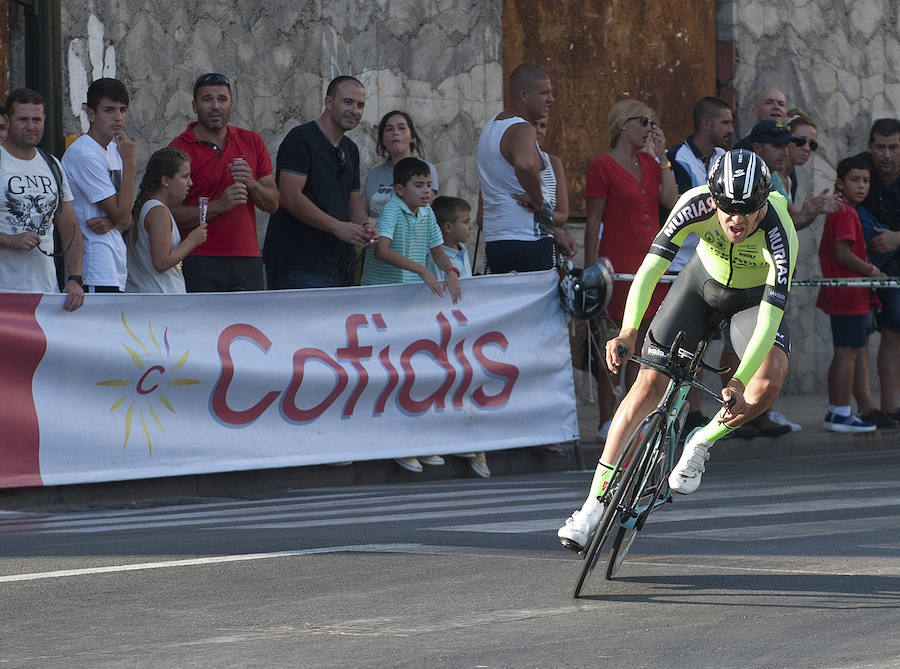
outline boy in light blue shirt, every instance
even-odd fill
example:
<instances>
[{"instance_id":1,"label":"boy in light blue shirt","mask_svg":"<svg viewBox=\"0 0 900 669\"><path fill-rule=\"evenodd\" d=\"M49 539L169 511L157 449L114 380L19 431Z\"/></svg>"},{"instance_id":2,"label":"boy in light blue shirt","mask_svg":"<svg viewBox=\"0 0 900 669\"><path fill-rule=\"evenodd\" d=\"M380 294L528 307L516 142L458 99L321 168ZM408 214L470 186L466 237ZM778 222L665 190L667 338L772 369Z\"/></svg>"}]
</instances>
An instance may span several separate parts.
<instances>
[{"instance_id":1,"label":"boy in light blue shirt","mask_svg":"<svg viewBox=\"0 0 900 669\"><path fill-rule=\"evenodd\" d=\"M362 279L362 285L424 282L438 297L444 294L436 274L426 266L429 255L437 269L442 270L444 286L450 293L453 303L457 303L461 295L459 281L460 272L449 260L443 249L443 237L432 209L428 206L432 197L430 170L427 164L417 158L403 158L394 167L394 194L383 210L376 226L381 236L375 246L367 250Z\"/></svg>"},{"instance_id":2,"label":"boy in light blue shirt","mask_svg":"<svg viewBox=\"0 0 900 669\"><path fill-rule=\"evenodd\" d=\"M471 207L464 199L448 196L438 196L433 202L431 206L443 236L443 251L461 278L472 277L471 265L466 245L472 230ZM467 459L472 470L481 478L489 478L491 474L484 451L473 452L455 453L459 457ZM434 273L438 280L445 279L445 272L433 262L430 256L425 263L428 269Z\"/></svg>"},{"instance_id":3,"label":"boy in light blue shirt","mask_svg":"<svg viewBox=\"0 0 900 669\"><path fill-rule=\"evenodd\" d=\"M473 276L468 251L465 245L471 235L472 227L470 206L465 200L457 197L438 196L431 205L443 237L443 251L453 266L457 269L460 278L467 278ZM432 259L428 258L425 265L440 280L444 279L444 272L436 265Z\"/></svg>"}]
</instances>

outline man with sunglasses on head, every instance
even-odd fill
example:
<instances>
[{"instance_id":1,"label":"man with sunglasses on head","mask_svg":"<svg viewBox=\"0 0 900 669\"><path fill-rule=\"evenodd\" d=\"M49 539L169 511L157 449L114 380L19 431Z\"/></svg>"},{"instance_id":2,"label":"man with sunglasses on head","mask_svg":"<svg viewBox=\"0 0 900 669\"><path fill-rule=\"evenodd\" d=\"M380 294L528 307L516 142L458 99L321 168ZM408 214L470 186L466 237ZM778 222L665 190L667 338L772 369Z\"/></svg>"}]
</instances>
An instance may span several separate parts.
<instances>
[{"instance_id":1,"label":"man with sunglasses on head","mask_svg":"<svg viewBox=\"0 0 900 669\"><path fill-rule=\"evenodd\" d=\"M762 157L771 172L774 190L782 194L788 200L788 209L797 231L809 226L821 213L832 213L837 210L839 203L826 189L817 195L809 195L799 207L795 204L779 174L788 159L788 143L800 145L805 143L805 139L793 136L780 122L769 119L761 121L754 126L749 135L736 144L736 148L750 149Z\"/></svg>"},{"instance_id":2,"label":"man with sunglasses on head","mask_svg":"<svg viewBox=\"0 0 900 669\"><path fill-rule=\"evenodd\" d=\"M278 193L267 148L260 134L229 124L233 103L231 83L224 74L208 73L199 76L194 85L192 108L198 118L169 145L185 152L191 158L191 179L193 183L183 204L172 208L172 213L183 235L200 225L199 197L209 197L206 219L208 224L207 240L184 259L182 267L188 292L224 292L264 289L264 273L257 232L256 208L271 214L278 208Z\"/></svg>"},{"instance_id":3,"label":"man with sunglasses on head","mask_svg":"<svg viewBox=\"0 0 900 669\"><path fill-rule=\"evenodd\" d=\"M43 98L35 91L23 88L11 91L6 102L8 134L0 149L0 291L47 293L58 293L54 261L53 225L58 230L62 246L60 253L63 257L68 275L63 290L66 294L64 308L71 312L83 305L84 300L82 270L82 237L72 203L72 194L62 167L58 161L38 147L44 132L45 111Z\"/></svg>"},{"instance_id":4,"label":"man with sunglasses on head","mask_svg":"<svg viewBox=\"0 0 900 669\"><path fill-rule=\"evenodd\" d=\"M317 119L293 128L282 141L276 157L276 180L280 197L278 209L270 219L263 251L269 289L292 289L348 286L355 266L354 247L369 247L380 237L374 226L367 222L366 202L361 192L358 147L344 134L360 123L366 101L366 94L362 83L354 77L339 75L328 84L324 101L324 109Z\"/></svg>"}]
</instances>

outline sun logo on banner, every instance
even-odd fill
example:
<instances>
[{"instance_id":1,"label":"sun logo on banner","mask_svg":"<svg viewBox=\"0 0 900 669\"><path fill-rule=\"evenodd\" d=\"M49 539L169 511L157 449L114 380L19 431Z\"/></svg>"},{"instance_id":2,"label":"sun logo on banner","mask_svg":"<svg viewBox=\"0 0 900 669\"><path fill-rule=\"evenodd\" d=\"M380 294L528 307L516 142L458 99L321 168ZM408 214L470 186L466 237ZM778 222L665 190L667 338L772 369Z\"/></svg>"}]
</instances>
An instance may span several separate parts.
<instances>
[{"instance_id":1,"label":"sun logo on banner","mask_svg":"<svg viewBox=\"0 0 900 669\"><path fill-rule=\"evenodd\" d=\"M136 422L141 426L149 451L152 456L151 420L162 432L166 432L160 416L163 407L173 414L177 412L169 399L162 391L162 386L174 387L200 384L199 380L187 378L176 378L171 376L187 363L190 352L186 351L174 360L168 337L168 328L163 331L162 345L153 331L152 321L147 323L147 342L136 335L127 322L123 311L121 318L125 330L134 342L131 346L123 342L122 346L126 350L137 370L136 377L131 379L110 379L97 382L99 386L130 388L111 405L110 414L125 406L123 448L127 446ZM157 410L156 400L162 406Z\"/></svg>"}]
</instances>

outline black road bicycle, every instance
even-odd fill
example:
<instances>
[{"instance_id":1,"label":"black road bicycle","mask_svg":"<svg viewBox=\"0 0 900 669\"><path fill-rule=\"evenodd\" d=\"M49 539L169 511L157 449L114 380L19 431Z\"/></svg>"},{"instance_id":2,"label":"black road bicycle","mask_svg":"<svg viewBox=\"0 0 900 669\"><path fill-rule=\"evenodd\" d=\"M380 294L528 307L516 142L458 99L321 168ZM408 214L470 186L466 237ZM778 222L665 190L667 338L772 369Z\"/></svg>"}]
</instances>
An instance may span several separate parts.
<instances>
[{"instance_id":1,"label":"black road bicycle","mask_svg":"<svg viewBox=\"0 0 900 669\"><path fill-rule=\"evenodd\" d=\"M720 394L695 378L701 368L716 374L723 374L730 370L714 368L701 360L711 337L724 326L727 320L721 313L712 318L707 333L693 353L681 347L684 331L678 333L662 363L634 355L631 360L661 372L670 378L666 392L658 405L640 424L630 437L615 466L610 485L600 499L605 508L600 522L582 553L583 565L573 591L573 597L578 598L587 579L594 569L610 537L612 541L606 567L606 579L611 580L617 572L637 535L652 512L672 499L668 484L668 478L676 461L675 455L688 412L686 397L690 387L697 387L723 404ZM650 333L650 341L660 349L665 347L655 341Z\"/></svg>"}]
</instances>

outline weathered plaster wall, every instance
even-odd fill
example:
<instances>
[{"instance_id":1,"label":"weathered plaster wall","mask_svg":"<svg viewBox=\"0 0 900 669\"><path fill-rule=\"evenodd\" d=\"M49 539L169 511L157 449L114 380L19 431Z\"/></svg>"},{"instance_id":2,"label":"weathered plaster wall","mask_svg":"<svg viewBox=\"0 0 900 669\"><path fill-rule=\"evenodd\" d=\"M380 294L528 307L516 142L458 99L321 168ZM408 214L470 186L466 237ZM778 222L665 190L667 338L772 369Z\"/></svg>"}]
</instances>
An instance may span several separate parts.
<instances>
[{"instance_id":1,"label":"weathered plaster wall","mask_svg":"<svg viewBox=\"0 0 900 669\"><path fill-rule=\"evenodd\" d=\"M900 10L895 0L799 0L787 4L778 0L720 0L717 17L718 39L736 43L737 65L732 85L736 92L740 135L746 134L752 126L751 108L760 89L775 85L786 93L788 107L800 106L817 121L820 147L806 166L798 168L798 199L832 186L838 160L864 150L873 119L900 114ZM826 374L832 351L828 318L814 306L817 289L798 287L793 291L788 313L794 346L791 369L785 388L787 392L825 394ZM821 217L800 233L800 260L795 277L807 278L821 276L817 250L825 217ZM879 342L876 334L869 345L873 353ZM872 366L873 386L877 388L877 377Z\"/></svg>"},{"instance_id":2,"label":"weathered plaster wall","mask_svg":"<svg viewBox=\"0 0 900 669\"><path fill-rule=\"evenodd\" d=\"M410 112L424 141L426 157L437 165L443 193L457 194L474 202L477 189L475 150L478 134L488 118L502 107L500 0L477 2L470 0L372 0L364 3L347 0L307 0L303 2L241 3L231 0L215 3L180 3L160 12L156 4L131 0L85 0L62 4L67 112L63 121L66 132L82 133L87 127L81 108L89 82L102 75L123 79L133 95L126 130L138 144L139 172L152 151L165 145L191 122L191 84L199 74L215 70L231 77L235 101L231 123L260 132L274 158L280 141L291 127L320 115L326 82L341 73L359 77L366 86L368 99L362 123L349 136L360 145L363 173L376 163L374 131L382 115L395 108Z\"/></svg>"}]
</instances>

